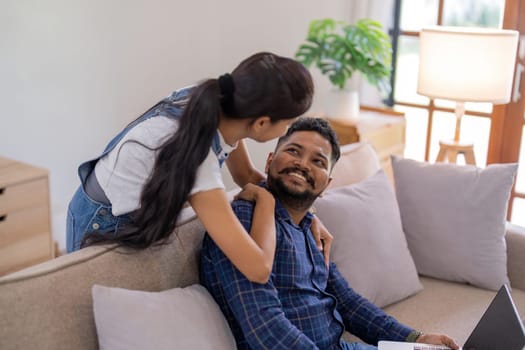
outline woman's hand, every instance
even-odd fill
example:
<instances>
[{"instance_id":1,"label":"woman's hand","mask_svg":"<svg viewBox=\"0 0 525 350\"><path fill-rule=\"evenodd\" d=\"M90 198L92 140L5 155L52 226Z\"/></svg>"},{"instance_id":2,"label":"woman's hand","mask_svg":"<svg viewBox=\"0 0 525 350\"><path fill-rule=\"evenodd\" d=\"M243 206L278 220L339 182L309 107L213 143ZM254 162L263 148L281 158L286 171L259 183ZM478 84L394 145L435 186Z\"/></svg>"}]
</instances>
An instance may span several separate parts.
<instances>
[{"instance_id":1,"label":"woman's hand","mask_svg":"<svg viewBox=\"0 0 525 350\"><path fill-rule=\"evenodd\" d=\"M244 187L237 195L235 195L234 199L240 199L248 201L256 202L263 199L266 200L270 200L274 202L275 200L272 194L264 188L260 186L251 183L247 183Z\"/></svg>"},{"instance_id":2,"label":"woman's hand","mask_svg":"<svg viewBox=\"0 0 525 350\"><path fill-rule=\"evenodd\" d=\"M314 215L311 228L312 233L316 241L317 246L319 250L323 253L326 265L329 266L330 252L331 246L333 239L333 237L316 215Z\"/></svg>"},{"instance_id":3,"label":"woman's hand","mask_svg":"<svg viewBox=\"0 0 525 350\"><path fill-rule=\"evenodd\" d=\"M454 340L446 335L438 334L423 334L417 338L416 342L419 343L423 343L437 345L444 345L456 350L460 348L459 347Z\"/></svg>"}]
</instances>

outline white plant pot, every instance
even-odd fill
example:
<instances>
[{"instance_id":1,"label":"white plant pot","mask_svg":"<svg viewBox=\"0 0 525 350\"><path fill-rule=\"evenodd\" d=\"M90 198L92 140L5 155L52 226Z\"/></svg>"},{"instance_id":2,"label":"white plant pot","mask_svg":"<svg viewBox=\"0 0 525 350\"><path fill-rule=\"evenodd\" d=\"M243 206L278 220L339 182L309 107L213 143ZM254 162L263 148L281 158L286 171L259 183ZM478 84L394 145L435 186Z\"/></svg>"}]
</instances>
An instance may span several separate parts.
<instances>
[{"instance_id":1,"label":"white plant pot","mask_svg":"<svg viewBox=\"0 0 525 350\"><path fill-rule=\"evenodd\" d=\"M329 105L327 109L330 118L353 122L357 121L359 118L359 110L360 106L359 101L359 94L357 90L331 90L329 94Z\"/></svg>"}]
</instances>

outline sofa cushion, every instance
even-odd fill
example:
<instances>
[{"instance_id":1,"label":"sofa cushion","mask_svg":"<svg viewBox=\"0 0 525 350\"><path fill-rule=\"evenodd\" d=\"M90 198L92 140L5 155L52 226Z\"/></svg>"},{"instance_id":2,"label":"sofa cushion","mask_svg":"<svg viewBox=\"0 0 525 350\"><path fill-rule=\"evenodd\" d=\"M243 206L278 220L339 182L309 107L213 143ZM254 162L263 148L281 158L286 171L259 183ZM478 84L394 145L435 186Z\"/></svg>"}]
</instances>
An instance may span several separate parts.
<instances>
[{"instance_id":1,"label":"sofa cushion","mask_svg":"<svg viewBox=\"0 0 525 350\"><path fill-rule=\"evenodd\" d=\"M472 166L440 163L432 164L394 157L392 159L397 195L403 226L411 253L420 274L452 281L465 282L497 291L503 284L508 283L505 237L505 223L508 200L517 168L517 164L494 164L482 169Z\"/></svg>"},{"instance_id":2,"label":"sofa cushion","mask_svg":"<svg viewBox=\"0 0 525 350\"><path fill-rule=\"evenodd\" d=\"M444 333L455 339L458 344L462 345L466 340L490 303L496 292L460 283L450 282L421 276L421 282L424 287L423 291L401 302L389 306L384 310L403 323L427 333ZM525 291L513 289L511 293L520 317L525 317Z\"/></svg>"},{"instance_id":3,"label":"sofa cushion","mask_svg":"<svg viewBox=\"0 0 525 350\"><path fill-rule=\"evenodd\" d=\"M331 189L315 202L318 216L334 237L331 253L332 260L353 289L379 306L387 305L405 298L421 290L415 266L408 249L407 244L402 228L399 210L391 184L382 169L373 176L357 184Z\"/></svg>"},{"instance_id":4,"label":"sofa cushion","mask_svg":"<svg viewBox=\"0 0 525 350\"><path fill-rule=\"evenodd\" d=\"M335 165L331 174L332 180L328 188L333 188L347 185L359 182L373 175L381 168L378 156L372 145L366 142L359 142L341 146L341 157Z\"/></svg>"},{"instance_id":5,"label":"sofa cushion","mask_svg":"<svg viewBox=\"0 0 525 350\"><path fill-rule=\"evenodd\" d=\"M236 349L235 340L227 322L220 309L211 296L203 286L197 284L184 288L177 288L159 292L148 292L107 287L94 285L92 291L95 321L100 349L121 349L125 350L140 349L192 349L227 350Z\"/></svg>"}]
</instances>

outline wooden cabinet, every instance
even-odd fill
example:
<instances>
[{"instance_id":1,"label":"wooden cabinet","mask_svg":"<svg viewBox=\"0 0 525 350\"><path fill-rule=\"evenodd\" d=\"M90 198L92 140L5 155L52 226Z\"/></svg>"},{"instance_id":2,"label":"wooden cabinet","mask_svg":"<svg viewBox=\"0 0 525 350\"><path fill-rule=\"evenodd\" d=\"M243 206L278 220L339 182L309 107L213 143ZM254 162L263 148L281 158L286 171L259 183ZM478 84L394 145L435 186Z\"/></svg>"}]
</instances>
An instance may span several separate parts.
<instances>
[{"instance_id":1,"label":"wooden cabinet","mask_svg":"<svg viewBox=\"0 0 525 350\"><path fill-rule=\"evenodd\" d=\"M48 172L44 169L5 158L0 157L0 276L52 258L54 253L50 224L49 195Z\"/></svg>"},{"instance_id":2,"label":"wooden cabinet","mask_svg":"<svg viewBox=\"0 0 525 350\"><path fill-rule=\"evenodd\" d=\"M403 156L405 145L405 131L406 125L404 113L395 111L388 109L361 106L359 119L355 122L346 121L344 120L327 118L338 137L341 145L362 141L370 142L375 148L378 154L382 167L390 178L392 176L392 171L390 161L390 155L396 155Z\"/></svg>"}]
</instances>

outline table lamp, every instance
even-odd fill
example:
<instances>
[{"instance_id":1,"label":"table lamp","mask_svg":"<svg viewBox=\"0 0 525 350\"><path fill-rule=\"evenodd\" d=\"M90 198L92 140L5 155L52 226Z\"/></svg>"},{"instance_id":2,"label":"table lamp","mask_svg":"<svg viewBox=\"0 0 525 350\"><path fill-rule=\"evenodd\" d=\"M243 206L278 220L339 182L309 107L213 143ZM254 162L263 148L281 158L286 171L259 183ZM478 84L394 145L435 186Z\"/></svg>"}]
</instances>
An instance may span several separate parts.
<instances>
[{"instance_id":1,"label":"table lamp","mask_svg":"<svg viewBox=\"0 0 525 350\"><path fill-rule=\"evenodd\" d=\"M433 98L445 99L455 101L456 127L453 141L440 141L440 150L436 161L443 161L447 159L451 162L455 162L458 154L464 154L466 164L475 164L473 144L460 142L461 119L465 111L465 102L487 102L495 104L505 104L510 101L519 32L511 30L467 27L451 27L435 26L421 29L420 37L418 84L417 89L418 94Z\"/></svg>"}]
</instances>

